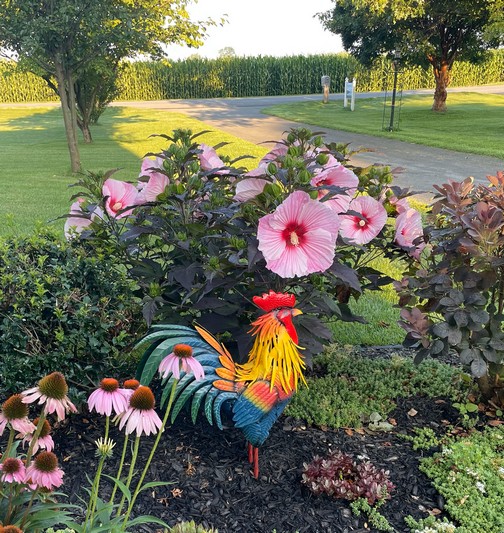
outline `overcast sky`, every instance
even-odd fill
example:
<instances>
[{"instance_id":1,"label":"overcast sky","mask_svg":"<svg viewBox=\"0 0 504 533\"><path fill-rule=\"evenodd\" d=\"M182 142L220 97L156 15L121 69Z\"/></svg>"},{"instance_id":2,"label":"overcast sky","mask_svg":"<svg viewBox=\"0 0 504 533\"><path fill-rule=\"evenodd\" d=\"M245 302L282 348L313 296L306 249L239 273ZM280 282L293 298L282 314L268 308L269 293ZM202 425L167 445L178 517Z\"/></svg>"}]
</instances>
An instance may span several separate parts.
<instances>
[{"instance_id":1,"label":"overcast sky","mask_svg":"<svg viewBox=\"0 0 504 533\"><path fill-rule=\"evenodd\" d=\"M196 53L202 57L217 58L220 50L227 47L233 48L237 56L264 56L269 55L278 56L335 53L342 51L341 42L338 36L324 30L316 14L330 9L335 5L331 0L199 0L197 4L192 4L187 7L193 21L211 17L217 20L227 13L228 23L221 27L210 28L208 37L204 45L198 49L172 46L168 48L168 54L171 59L182 59Z\"/></svg>"}]
</instances>

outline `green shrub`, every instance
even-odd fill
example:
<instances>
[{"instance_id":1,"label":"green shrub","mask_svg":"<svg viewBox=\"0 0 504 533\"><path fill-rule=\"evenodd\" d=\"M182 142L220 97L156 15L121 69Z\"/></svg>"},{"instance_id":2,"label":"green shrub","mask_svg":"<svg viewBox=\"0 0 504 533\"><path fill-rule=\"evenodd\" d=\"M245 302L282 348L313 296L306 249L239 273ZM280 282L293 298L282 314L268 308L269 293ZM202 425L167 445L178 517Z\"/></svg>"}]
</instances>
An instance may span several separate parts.
<instances>
[{"instance_id":1,"label":"green shrub","mask_svg":"<svg viewBox=\"0 0 504 533\"><path fill-rule=\"evenodd\" d=\"M131 369L126 355L127 349L143 331L141 309L133 294L133 285L111 263L86 254L82 248L63 241L57 235L46 230L24 238L14 238L0 242L0 364L0 390L15 391L36 384L41 377L53 371L60 371L66 376L70 384L83 389L90 386L106 374L119 377L119 373Z\"/></svg>"},{"instance_id":2,"label":"green shrub","mask_svg":"<svg viewBox=\"0 0 504 533\"><path fill-rule=\"evenodd\" d=\"M193 521L188 522L182 522L178 524L172 528L169 529L170 533L218 533L218 531L212 528L210 529L205 529L202 525L198 525Z\"/></svg>"}]
</instances>

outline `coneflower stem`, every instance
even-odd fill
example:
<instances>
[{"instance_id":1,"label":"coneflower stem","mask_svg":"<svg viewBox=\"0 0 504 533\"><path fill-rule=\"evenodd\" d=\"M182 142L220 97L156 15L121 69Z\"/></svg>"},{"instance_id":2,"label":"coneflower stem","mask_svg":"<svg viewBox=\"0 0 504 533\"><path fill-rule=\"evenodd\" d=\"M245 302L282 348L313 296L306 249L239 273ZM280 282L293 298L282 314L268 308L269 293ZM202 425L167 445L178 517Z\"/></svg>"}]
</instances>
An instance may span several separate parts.
<instances>
[{"instance_id":1,"label":"coneflower stem","mask_svg":"<svg viewBox=\"0 0 504 533\"><path fill-rule=\"evenodd\" d=\"M126 454L128 441L129 439L129 434L125 434L123 448L120 462L118 471L116 477L119 481L121 476ZM109 503L113 505L115 496L117 489L117 484L114 484L113 490L111 496Z\"/></svg>"},{"instance_id":2,"label":"coneflower stem","mask_svg":"<svg viewBox=\"0 0 504 533\"><path fill-rule=\"evenodd\" d=\"M9 457L9 453L14 441L15 431L11 426L9 436L5 451L3 455L3 459L2 462L3 462Z\"/></svg>"},{"instance_id":3,"label":"coneflower stem","mask_svg":"<svg viewBox=\"0 0 504 533\"><path fill-rule=\"evenodd\" d=\"M134 448L132 454L131 462L129 471L128 476L126 482L126 488L129 489L134 473L134 469L138 455L140 440L140 435L135 438ZM116 516L119 517L121 514L125 499L126 499L126 495L123 491L123 493L118 509Z\"/></svg>"},{"instance_id":4,"label":"coneflower stem","mask_svg":"<svg viewBox=\"0 0 504 533\"><path fill-rule=\"evenodd\" d=\"M179 381L178 379L174 379L169 399L162 423L161 427L157 434L156 438L137 485L134 493L128 507L123 524L123 527L125 527L130 514L132 510L137 497L142 487L142 485L158 445L165 428L168 418L175 396L177 385Z\"/></svg>"},{"instance_id":5,"label":"coneflower stem","mask_svg":"<svg viewBox=\"0 0 504 533\"><path fill-rule=\"evenodd\" d=\"M25 523L30 513L33 503L35 496L37 492L36 490L33 490L27 507L23 516L22 521L20 525L20 529L23 530L24 528Z\"/></svg>"},{"instance_id":6,"label":"coneflower stem","mask_svg":"<svg viewBox=\"0 0 504 533\"><path fill-rule=\"evenodd\" d=\"M38 423L35 431L33 435L27 452L26 460L26 466L29 466L35 444L39 438L41 433L44 426L44 423L46 419L46 414L44 408L39 417Z\"/></svg>"},{"instance_id":7,"label":"coneflower stem","mask_svg":"<svg viewBox=\"0 0 504 533\"><path fill-rule=\"evenodd\" d=\"M94 518L94 513L98 497L101 474L106 457L104 454L102 454L99 461L96 472L95 477L93 481L90 498L86 515L86 519L82 533L85 533L87 529L87 524L92 525ZM104 442L106 443L108 438L110 422L110 416L106 416Z\"/></svg>"}]
</instances>

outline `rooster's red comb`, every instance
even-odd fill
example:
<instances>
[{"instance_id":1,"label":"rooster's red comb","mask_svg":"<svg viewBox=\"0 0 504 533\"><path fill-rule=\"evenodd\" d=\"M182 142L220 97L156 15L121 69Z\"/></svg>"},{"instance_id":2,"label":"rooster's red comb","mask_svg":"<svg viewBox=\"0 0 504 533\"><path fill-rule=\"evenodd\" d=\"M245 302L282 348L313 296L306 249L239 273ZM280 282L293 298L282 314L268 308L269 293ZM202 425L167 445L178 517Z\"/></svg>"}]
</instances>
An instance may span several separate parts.
<instances>
[{"instance_id":1,"label":"rooster's red comb","mask_svg":"<svg viewBox=\"0 0 504 533\"><path fill-rule=\"evenodd\" d=\"M287 307L290 308L294 308L296 301L295 295L287 293L277 293L271 290L270 289L269 293L264 293L261 297L257 296L253 296L253 302L261 309L266 312L269 312L275 309L283 308Z\"/></svg>"}]
</instances>

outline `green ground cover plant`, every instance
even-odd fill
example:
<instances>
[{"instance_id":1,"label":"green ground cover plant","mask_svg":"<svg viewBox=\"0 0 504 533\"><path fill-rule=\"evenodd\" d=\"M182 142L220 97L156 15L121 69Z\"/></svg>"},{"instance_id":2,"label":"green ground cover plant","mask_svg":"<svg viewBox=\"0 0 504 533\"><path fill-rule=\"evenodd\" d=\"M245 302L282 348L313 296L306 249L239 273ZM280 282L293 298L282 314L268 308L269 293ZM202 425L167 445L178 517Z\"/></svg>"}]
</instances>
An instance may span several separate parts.
<instances>
[{"instance_id":1,"label":"green ground cover plant","mask_svg":"<svg viewBox=\"0 0 504 533\"><path fill-rule=\"evenodd\" d=\"M398 356L388 359L359 357L350 346L332 345L322 354L314 359L314 377L308 377L308 388L299 390L287 410L288 414L315 424L335 428L345 427L360 428L373 412L384 418L395 408L395 398L422 394L432 397L448 397L453 401L467 394L467 381L460 369L431 360L415 365L411 359Z\"/></svg>"},{"instance_id":2,"label":"green ground cover plant","mask_svg":"<svg viewBox=\"0 0 504 533\"><path fill-rule=\"evenodd\" d=\"M76 180L69 172L68 152L61 113L56 107L35 108L3 108L0 117L0 145L3 149L0 164L0 186L2 190L2 200L0 204L0 236L15 233L29 233L37 220L44 224L68 211L70 197L73 191L67 187ZM174 127L191 128L198 131L209 130L204 123L180 114L120 107L110 107L102 116L99 124L93 129L94 141L91 145L80 144L83 166L85 170L96 171L114 168L122 169L116 175L120 179L122 175L130 177L138 175L141 159L147 152L162 148L163 139L149 138L152 133L169 133ZM222 153L235 157L244 153L260 158L268 151L268 146L260 147L217 130L213 130L201 137L202 141L212 145L222 141L230 143L221 149ZM63 220L55 222L55 227L63 229ZM243 166L256 164L250 159L243 162Z\"/></svg>"},{"instance_id":3,"label":"green ground cover plant","mask_svg":"<svg viewBox=\"0 0 504 533\"><path fill-rule=\"evenodd\" d=\"M488 427L483 431L475 431L466 438L455 440L443 447L443 451L421 460L420 469L431 479L433 484L445 499L445 510L461 525L455 530L459 533L501 533L504 529L504 516L502 512L502 502L504 498L504 426Z\"/></svg>"},{"instance_id":4,"label":"green ground cover plant","mask_svg":"<svg viewBox=\"0 0 504 533\"><path fill-rule=\"evenodd\" d=\"M429 110L432 105L432 95L403 96L400 114L399 131L390 132L382 130L384 98L357 99L354 112L344 108L341 101L333 100L326 104L319 102L307 102L292 104L275 105L262 110L264 113L281 117L285 119L316 125L322 127L383 137L441 148L452 149L456 147L457 151L504 158L504 148L502 142L502 124L504 120L504 95L497 95L470 93L450 93L447 113L436 113Z\"/></svg>"}]
</instances>

